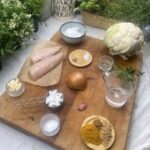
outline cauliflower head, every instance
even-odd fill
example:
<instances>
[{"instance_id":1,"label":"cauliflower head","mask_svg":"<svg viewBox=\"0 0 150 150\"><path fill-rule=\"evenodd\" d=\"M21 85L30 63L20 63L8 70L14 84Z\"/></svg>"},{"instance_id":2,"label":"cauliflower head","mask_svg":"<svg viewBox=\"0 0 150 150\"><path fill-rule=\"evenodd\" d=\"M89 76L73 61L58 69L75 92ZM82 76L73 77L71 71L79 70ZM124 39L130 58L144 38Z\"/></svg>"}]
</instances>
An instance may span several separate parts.
<instances>
[{"instance_id":1,"label":"cauliflower head","mask_svg":"<svg viewBox=\"0 0 150 150\"><path fill-rule=\"evenodd\" d=\"M119 23L115 24L108 28L104 37L104 42L107 46L111 55L123 55L129 57L129 56L133 56L137 51L141 50L144 44L144 37L143 33L140 28L136 26L132 23L122 22L123 23Z\"/></svg>"}]
</instances>

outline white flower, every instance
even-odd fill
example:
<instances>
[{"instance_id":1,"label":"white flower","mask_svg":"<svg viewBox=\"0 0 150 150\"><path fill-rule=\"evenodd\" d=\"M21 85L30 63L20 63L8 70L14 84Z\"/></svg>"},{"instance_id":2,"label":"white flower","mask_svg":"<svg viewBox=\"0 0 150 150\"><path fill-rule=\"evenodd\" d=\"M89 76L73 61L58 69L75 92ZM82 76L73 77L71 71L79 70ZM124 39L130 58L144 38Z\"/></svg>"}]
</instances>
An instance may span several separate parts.
<instances>
[{"instance_id":1,"label":"white flower","mask_svg":"<svg viewBox=\"0 0 150 150\"><path fill-rule=\"evenodd\" d=\"M12 15L14 19L17 18L17 14L15 13L12 14Z\"/></svg>"},{"instance_id":2,"label":"white flower","mask_svg":"<svg viewBox=\"0 0 150 150\"><path fill-rule=\"evenodd\" d=\"M26 17L30 19L31 18L31 14L27 14Z\"/></svg>"},{"instance_id":3,"label":"white flower","mask_svg":"<svg viewBox=\"0 0 150 150\"><path fill-rule=\"evenodd\" d=\"M20 7L22 6L22 4L19 0L15 0L17 6Z\"/></svg>"},{"instance_id":4,"label":"white flower","mask_svg":"<svg viewBox=\"0 0 150 150\"><path fill-rule=\"evenodd\" d=\"M12 21L14 20L11 19L9 23L9 27L12 29L14 29L16 27L16 23Z\"/></svg>"},{"instance_id":5,"label":"white flower","mask_svg":"<svg viewBox=\"0 0 150 150\"><path fill-rule=\"evenodd\" d=\"M4 4L9 1L7 0L1 0L1 3Z\"/></svg>"}]
</instances>

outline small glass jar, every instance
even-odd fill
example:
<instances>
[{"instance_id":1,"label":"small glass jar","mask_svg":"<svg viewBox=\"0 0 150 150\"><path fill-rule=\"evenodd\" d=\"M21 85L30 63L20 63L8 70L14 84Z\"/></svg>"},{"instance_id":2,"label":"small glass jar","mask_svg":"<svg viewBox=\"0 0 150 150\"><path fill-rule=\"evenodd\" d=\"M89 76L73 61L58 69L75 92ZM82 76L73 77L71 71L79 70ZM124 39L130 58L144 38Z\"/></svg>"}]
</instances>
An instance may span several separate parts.
<instances>
[{"instance_id":1,"label":"small glass jar","mask_svg":"<svg viewBox=\"0 0 150 150\"><path fill-rule=\"evenodd\" d=\"M60 128L60 120L58 116L54 114L50 113L45 115L41 118L40 123L41 132L45 135L48 136L53 136L57 134L59 132Z\"/></svg>"},{"instance_id":2,"label":"small glass jar","mask_svg":"<svg viewBox=\"0 0 150 150\"><path fill-rule=\"evenodd\" d=\"M25 89L24 83L19 79L17 78L13 79L12 79L7 82L6 86L6 90L9 96L13 97L17 97L22 95L24 93Z\"/></svg>"},{"instance_id":3,"label":"small glass jar","mask_svg":"<svg viewBox=\"0 0 150 150\"><path fill-rule=\"evenodd\" d=\"M105 72L107 72L111 70L114 62L113 61L112 57L104 55L105 56L101 56L99 60L99 64L98 65L99 69Z\"/></svg>"}]
</instances>

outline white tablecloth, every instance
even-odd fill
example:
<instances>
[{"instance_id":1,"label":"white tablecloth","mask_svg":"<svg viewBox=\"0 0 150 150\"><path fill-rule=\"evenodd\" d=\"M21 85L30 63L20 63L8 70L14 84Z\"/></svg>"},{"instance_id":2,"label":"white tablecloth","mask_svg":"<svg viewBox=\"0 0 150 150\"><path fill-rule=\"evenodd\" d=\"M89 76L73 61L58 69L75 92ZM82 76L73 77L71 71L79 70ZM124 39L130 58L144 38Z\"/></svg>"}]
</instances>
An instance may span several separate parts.
<instances>
[{"instance_id":1,"label":"white tablecloth","mask_svg":"<svg viewBox=\"0 0 150 150\"><path fill-rule=\"evenodd\" d=\"M144 56L143 60L142 71L145 74L141 78L139 83L139 87L136 96L133 112L127 142L126 150L150 150L150 43L146 43L143 50ZM41 24L38 32L33 36L31 40L27 40L22 48L14 54L1 61L3 64L3 68L0 72L0 95L4 92L6 84L8 80L17 76L23 64L27 57L30 53L35 44L44 39L48 40L52 37L55 32L59 29L60 25L64 23L64 21L57 21L55 18L51 17L45 23ZM0 150L52 150L55 149L43 143L36 139L23 134L1 123L0 124ZM87 35L89 35L98 38L103 38L105 31L95 28L91 27L87 27ZM82 22L81 16L77 16L77 17L72 20Z\"/></svg>"}]
</instances>

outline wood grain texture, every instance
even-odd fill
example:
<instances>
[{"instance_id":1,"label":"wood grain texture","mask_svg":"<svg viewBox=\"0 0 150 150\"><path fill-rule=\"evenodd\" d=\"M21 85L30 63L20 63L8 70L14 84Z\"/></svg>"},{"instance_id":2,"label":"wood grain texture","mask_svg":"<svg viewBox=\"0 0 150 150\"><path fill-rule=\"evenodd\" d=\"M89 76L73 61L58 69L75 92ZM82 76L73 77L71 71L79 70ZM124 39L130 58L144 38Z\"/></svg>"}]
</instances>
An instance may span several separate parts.
<instances>
[{"instance_id":1,"label":"wood grain texture","mask_svg":"<svg viewBox=\"0 0 150 150\"><path fill-rule=\"evenodd\" d=\"M75 45L70 45L65 43L61 38L59 33L56 33L52 39L54 41L69 47L69 50L63 66L62 71L60 83L56 86L45 88L40 87L34 85L26 84L26 90L24 94L20 97L16 98L12 98L8 96L6 92L0 97L0 120L8 125L13 127L27 134L32 135L45 142L65 150L89 150L82 141L80 135L80 127L84 119L92 115L101 115L107 118L111 122L115 129L116 133L116 137L115 141L113 145L110 149L115 150L124 150L126 142L129 125L132 112L132 108L134 103L134 96L130 97L127 103L123 108L117 109L113 108L106 103L105 98L105 86L102 77L101 73L97 66L99 57L105 54L109 54L107 49L100 40L90 37L86 37L82 43ZM43 135L40 131L39 124L40 118L46 113L50 112L44 104L39 106L33 106L31 107L27 106L21 107L15 105L15 100L20 99L27 99L27 98L44 96L47 92L49 90L54 88L58 89L64 93L65 100L65 104L63 108L56 113L60 118L61 122L61 129L57 136L51 137L47 137ZM71 51L78 49L83 49L87 50L92 54L93 58L93 62L88 66L84 68L77 68L71 65L68 60L68 56ZM68 75L73 71L80 71L86 73L88 77L88 84L87 88L83 91L77 91L69 89L65 83ZM132 66L138 69L140 69L142 61L142 54L140 53L128 61L124 61L119 57L114 57L115 63L120 64L127 66ZM81 102L87 103L87 109L84 111L78 111L77 108Z\"/></svg>"}]
</instances>

